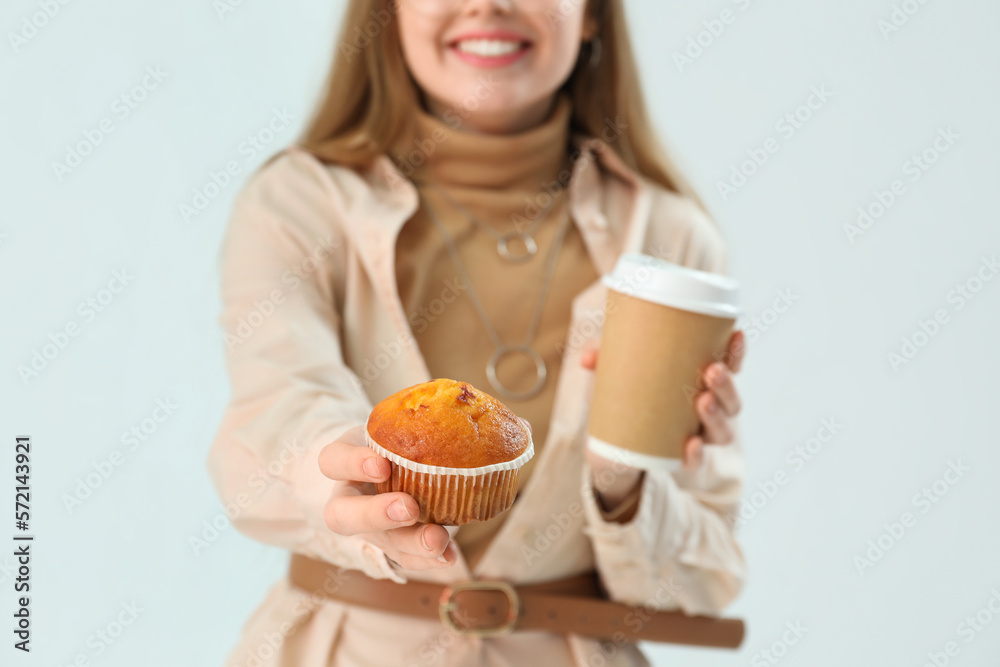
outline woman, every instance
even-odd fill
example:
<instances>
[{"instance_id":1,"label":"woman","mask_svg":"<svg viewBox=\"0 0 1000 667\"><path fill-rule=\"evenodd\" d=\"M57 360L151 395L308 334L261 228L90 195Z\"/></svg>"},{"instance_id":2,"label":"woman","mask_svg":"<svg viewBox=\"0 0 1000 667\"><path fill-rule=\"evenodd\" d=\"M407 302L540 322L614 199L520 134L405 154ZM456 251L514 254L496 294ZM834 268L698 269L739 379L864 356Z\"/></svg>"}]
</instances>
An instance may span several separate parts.
<instances>
[{"instance_id":1,"label":"woman","mask_svg":"<svg viewBox=\"0 0 1000 667\"><path fill-rule=\"evenodd\" d=\"M740 401L731 378L742 360L743 334L734 334L726 361L709 366L695 403L704 428L685 444L685 469L676 473L644 472L596 456L585 447L587 411L605 295L599 279L624 251L639 251L702 270L726 272L724 240L698 199L657 146L644 109L620 0L400 0L354 0L348 7L327 92L300 143L273 157L250 179L237 199L224 243L222 316L233 395L209 455L209 467L220 496L239 509L232 523L249 537L293 551L293 576L277 583L245 627L231 665L647 665L634 640L598 641L583 634L527 630L485 638L452 632L436 620L372 609L336 598L351 586L489 580L527 586L596 571L609 598L644 610L679 609L691 614L717 614L738 594L746 572L729 520L742 492L742 455L734 434ZM498 396L531 425L537 454L524 469L515 506L494 520L451 528L416 523L415 500L400 493L373 495L374 483L388 475L388 462L365 448L361 429L373 404L407 386L439 377L459 378ZM315 589L292 582L301 564L330 574Z\"/></svg>"}]
</instances>

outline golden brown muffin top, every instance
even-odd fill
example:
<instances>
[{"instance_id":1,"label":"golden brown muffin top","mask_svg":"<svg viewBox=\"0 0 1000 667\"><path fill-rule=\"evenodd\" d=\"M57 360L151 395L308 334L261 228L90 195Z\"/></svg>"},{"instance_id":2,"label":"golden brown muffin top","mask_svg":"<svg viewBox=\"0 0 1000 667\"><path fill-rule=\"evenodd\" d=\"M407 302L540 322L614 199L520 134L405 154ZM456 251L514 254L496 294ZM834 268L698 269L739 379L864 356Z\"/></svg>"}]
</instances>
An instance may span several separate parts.
<instances>
[{"instance_id":1,"label":"golden brown muffin top","mask_svg":"<svg viewBox=\"0 0 1000 667\"><path fill-rule=\"evenodd\" d=\"M371 437L384 448L414 462L445 467L472 468L513 460L525 452L530 442L530 434L526 425L500 401L467 383L448 379L436 379L429 382L418 384L391 395L374 406L368 422L368 430Z\"/></svg>"}]
</instances>

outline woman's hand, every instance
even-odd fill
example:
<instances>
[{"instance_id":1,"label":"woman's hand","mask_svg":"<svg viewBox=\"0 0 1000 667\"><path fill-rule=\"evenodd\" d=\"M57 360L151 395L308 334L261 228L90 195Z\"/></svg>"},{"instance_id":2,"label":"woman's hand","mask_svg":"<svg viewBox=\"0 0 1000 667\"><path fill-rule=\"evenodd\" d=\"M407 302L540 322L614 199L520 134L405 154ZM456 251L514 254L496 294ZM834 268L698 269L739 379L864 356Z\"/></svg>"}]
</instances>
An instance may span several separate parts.
<instances>
[{"instance_id":1,"label":"woman's hand","mask_svg":"<svg viewBox=\"0 0 1000 667\"><path fill-rule=\"evenodd\" d=\"M745 337L742 331L736 330L730 338L724 362L714 362L705 369L702 379L706 389L696 394L693 401L702 426L700 434L689 437L684 445L684 466L689 469L695 468L701 463L703 456L703 445L708 444L724 445L733 443L734 435L730 420L738 414L741 408L741 402L733 381L733 374L740 370L745 352ZM584 367L592 370L596 367L598 352L597 347L589 347L581 353L581 363Z\"/></svg>"},{"instance_id":2,"label":"woman's hand","mask_svg":"<svg viewBox=\"0 0 1000 667\"><path fill-rule=\"evenodd\" d=\"M442 525L416 523L419 512L418 504L412 496L401 492L375 494L375 482L386 481L391 473L391 463L365 445L363 425L348 431L337 440L323 448L319 456L319 466L324 475L341 483L326 506L324 516L326 524L332 531L341 535L359 535L384 551L389 558L402 569L417 570L448 567L454 564L457 558L456 546L451 543L451 535Z\"/></svg>"},{"instance_id":3,"label":"woman's hand","mask_svg":"<svg viewBox=\"0 0 1000 667\"><path fill-rule=\"evenodd\" d=\"M684 458L685 466L691 468L696 467L702 462L704 444L724 445L730 444L735 440L731 420L741 411L741 401L733 382L733 374L740 370L746 347L744 333L738 330L734 332L730 338L724 362L714 362L707 367L702 377L702 382L708 388L695 395L694 403L702 425L700 434L689 437L684 446Z\"/></svg>"}]
</instances>

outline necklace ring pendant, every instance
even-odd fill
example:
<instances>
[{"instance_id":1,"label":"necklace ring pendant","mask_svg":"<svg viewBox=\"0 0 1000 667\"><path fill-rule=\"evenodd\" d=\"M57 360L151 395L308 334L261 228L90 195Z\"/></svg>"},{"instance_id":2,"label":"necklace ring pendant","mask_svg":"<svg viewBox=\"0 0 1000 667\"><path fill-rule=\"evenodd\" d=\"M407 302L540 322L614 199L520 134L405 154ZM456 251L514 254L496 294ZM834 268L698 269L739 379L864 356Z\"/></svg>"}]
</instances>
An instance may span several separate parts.
<instances>
[{"instance_id":1,"label":"necklace ring pendant","mask_svg":"<svg viewBox=\"0 0 1000 667\"><path fill-rule=\"evenodd\" d=\"M511 231L501 235L497 241L497 248L499 255L504 259L516 263L521 263L526 261L536 254L537 250L537 245L533 237L524 232L518 231ZM514 239L520 239L526 250L519 254L512 252L509 246L509 242Z\"/></svg>"},{"instance_id":2,"label":"necklace ring pendant","mask_svg":"<svg viewBox=\"0 0 1000 667\"><path fill-rule=\"evenodd\" d=\"M547 369L544 359L534 348L524 344L516 344L514 345L502 345L497 347L489 359L486 370L488 379L494 390L503 397L510 400L521 400L530 398L538 394L545 382ZM497 364L505 355L519 353L530 358L535 365L536 373L536 379L534 385L528 390L519 392L508 389L499 380L496 370Z\"/></svg>"}]
</instances>

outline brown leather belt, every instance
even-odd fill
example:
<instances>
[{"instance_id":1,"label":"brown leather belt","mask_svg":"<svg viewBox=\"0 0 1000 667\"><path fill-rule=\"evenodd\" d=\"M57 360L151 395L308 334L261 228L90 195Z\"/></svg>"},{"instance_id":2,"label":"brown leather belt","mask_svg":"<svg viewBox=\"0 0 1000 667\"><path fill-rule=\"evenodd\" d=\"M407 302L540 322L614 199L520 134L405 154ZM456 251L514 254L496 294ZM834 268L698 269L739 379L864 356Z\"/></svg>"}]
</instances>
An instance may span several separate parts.
<instances>
[{"instance_id":1,"label":"brown leather belt","mask_svg":"<svg viewBox=\"0 0 1000 667\"><path fill-rule=\"evenodd\" d=\"M725 648L739 648L744 635L744 622L739 619L690 616L678 611L655 611L644 606L631 606L607 600L595 572L540 584L517 586L498 580L472 580L443 585L410 580L404 585L388 579L374 579L357 570L342 568L293 552L288 576L292 584L305 592L376 610L440 621L458 635L497 636L521 629L580 635L620 643L640 640Z\"/></svg>"}]
</instances>

